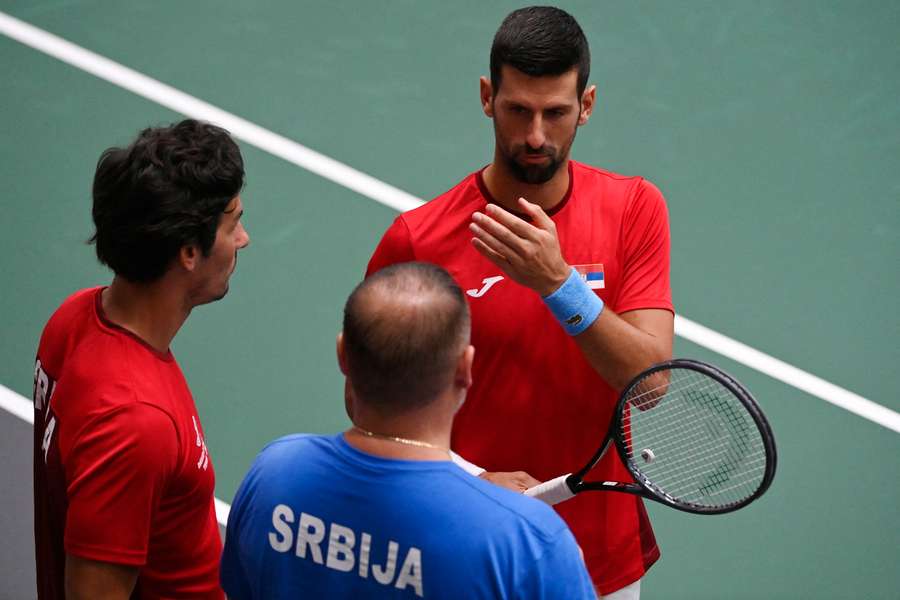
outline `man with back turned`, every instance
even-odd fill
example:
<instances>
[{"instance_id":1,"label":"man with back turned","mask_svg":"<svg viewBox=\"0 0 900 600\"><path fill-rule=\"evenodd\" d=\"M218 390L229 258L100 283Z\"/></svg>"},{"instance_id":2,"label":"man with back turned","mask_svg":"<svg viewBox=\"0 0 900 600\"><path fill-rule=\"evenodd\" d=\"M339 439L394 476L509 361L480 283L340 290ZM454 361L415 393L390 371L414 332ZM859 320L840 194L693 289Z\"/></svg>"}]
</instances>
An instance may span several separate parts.
<instances>
[{"instance_id":1,"label":"man with back turned","mask_svg":"<svg viewBox=\"0 0 900 600\"><path fill-rule=\"evenodd\" d=\"M238 490L231 509L221 571L223 587L231 600L317 598L380 598L485 599L595 598L594 591L571 532L549 506L467 474L449 459L451 421L472 383L473 348L469 342L469 312L461 290L444 270L424 263L406 263L386 268L357 286L345 305L343 329L337 340L338 363L346 378L345 403L354 426L337 435L289 435L270 444L260 453Z\"/></svg>"}]
</instances>

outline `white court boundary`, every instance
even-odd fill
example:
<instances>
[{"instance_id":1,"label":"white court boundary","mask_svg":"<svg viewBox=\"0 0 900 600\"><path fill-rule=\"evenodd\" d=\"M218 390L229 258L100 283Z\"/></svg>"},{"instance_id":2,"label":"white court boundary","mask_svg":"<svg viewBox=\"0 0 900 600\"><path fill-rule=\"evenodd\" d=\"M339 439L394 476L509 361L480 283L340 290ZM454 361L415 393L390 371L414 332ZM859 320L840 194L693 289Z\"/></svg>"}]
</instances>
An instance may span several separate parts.
<instances>
[{"instance_id":1,"label":"white court boundary","mask_svg":"<svg viewBox=\"0 0 900 600\"><path fill-rule=\"evenodd\" d=\"M220 125L245 142L400 212L422 205L421 199L351 167L147 76L8 15L0 11L0 33L23 44L181 114ZM900 433L900 414L894 411L681 316L676 316L675 333L681 337L896 432ZM30 401L0 385L0 407L33 424L33 408ZM227 520L229 505L216 498L217 517L223 525Z\"/></svg>"},{"instance_id":2,"label":"white court boundary","mask_svg":"<svg viewBox=\"0 0 900 600\"><path fill-rule=\"evenodd\" d=\"M230 131L235 136L263 150L398 211L408 210L422 204L421 200L399 189L295 142L131 69L8 15L0 11L0 30L4 35L156 103L186 116L215 123Z\"/></svg>"}]
</instances>

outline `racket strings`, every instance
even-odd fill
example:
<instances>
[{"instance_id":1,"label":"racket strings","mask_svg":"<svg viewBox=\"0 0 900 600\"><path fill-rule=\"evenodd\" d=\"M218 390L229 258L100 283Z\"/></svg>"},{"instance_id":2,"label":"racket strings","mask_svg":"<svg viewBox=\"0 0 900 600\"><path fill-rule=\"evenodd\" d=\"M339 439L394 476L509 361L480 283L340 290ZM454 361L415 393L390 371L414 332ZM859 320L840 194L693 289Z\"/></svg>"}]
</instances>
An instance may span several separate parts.
<instances>
[{"instance_id":1,"label":"racket strings","mask_svg":"<svg viewBox=\"0 0 900 600\"><path fill-rule=\"evenodd\" d=\"M709 423L699 420L684 420L678 421L671 418L671 412L683 410L683 408L672 402L667 402L665 406L657 406L654 410L653 419L646 419L640 422L646 436L650 436L661 439L665 442L672 440L677 440L678 445L686 450L691 450L696 442L710 439L711 433L715 439L715 431L709 432ZM631 418L622 427L627 439L631 439ZM732 417L732 425L744 425ZM711 389L717 386L716 382L712 382L706 387Z\"/></svg>"},{"instance_id":2,"label":"racket strings","mask_svg":"<svg viewBox=\"0 0 900 600\"><path fill-rule=\"evenodd\" d=\"M677 439L677 445L663 442L655 443L656 453L666 457L666 467L670 474L688 476L706 470L708 464L715 460L726 465L734 465L746 459L748 452L747 440L740 435L732 437L717 435L715 431L711 432L706 427L699 431L696 427L690 430L683 427L673 427L668 430L668 440ZM730 474L733 468L724 466L719 470L710 474L712 484L724 474ZM659 476L657 483L663 484L663 478Z\"/></svg>"},{"instance_id":3,"label":"racket strings","mask_svg":"<svg viewBox=\"0 0 900 600\"><path fill-rule=\"evenodd\" d=\"M676 438L679 444L686 449L691 448L691 443L703 439L707 439L711 436L716 438L717 430L710 430L710 422L701 420L676 420L671 418L671 413L685 410L675 402L667 402L665 406L657 406L654 411L653 419L639 420L645 434L661 438ZM747 415L719 402L714 408L726 417L732 430L736 432L736 438L742 448L749 444L747 423L742 419L750 419ZM622 430L629 440L631 432L631 418L623 424ZM714 381L706 387L710 389L717 387Z\"/></svg>"},{"instance_id":4,"label":"racket strings","mask_svg":"<svg viewBox=\"0 0 900 600\"><path fill-rule=\"evenodd\" d=\"M675 369L655 373L631 389L621 421L621 435L633 466L657 492L681 502L713 508L737 503L752 496L762 483L767 463L764 441L755 422L739 399L731 390L705 374L689 369Z\"/></svg>"},{"instance_id":5,"label":"racket strings","mask_svg":"<svg viewBox=\"0 0 900 600\"><path fill-rule=\"evenodd\" d=\"M628 403L642 411L649 410L651 408L643 408L649 404L648 398L649 394L655 394L654 412L660 409L664 413L668 411L682 411L684 407L668 402L662 401L673 395L685 393L689 391L695 394L708 392L721 389L721 385L718 381L704 377L701 383L697 383L694 378L689 375L671 381L667 384L657 386L652 389L644 391L634 396L629 395ZM658 404L664 404L660 408ZM657 392L664 390L661 394Z\"/></svg>"},{"instance_id":6,"label":"racket strings","mask_svg":"<svg viewBox=\"0 0 900 600\"><path fill-rule=\"evenodd\" d=\"M703 442L707 439L695 435L693 440L686 439L679 441L679 446L663 445L657 444L655 448L648 448L654 453L654 460L657 455L668 457L667 467L671 470L681 469L686 470L691 468L687 465L703 465L711 459L720 457L725 453L730 460L737 461L744 457L733 452L729 445L719 444L715 445ZM632 449L631 456L635 454Z\"/></svg>"},{"instance_id":7,"label":"racket strings","mask_svg":"<svg viewBox=\"0 0 900 600\"><path fill-rule=\"evenodd\" d=\"M654 380L655 387L648 389L644 388L650 378L643 380L633 387L629 396L629 403L641 407L646 404L651 404L654 399L664 396L667 389L672 386L678 387L686 380L690 378L689 374L683 377L671 381L671 370L668 371L660 371L651 376ZM640 393L635 394L635 390L641 390ZM649 398L652 394L655 398ZM665 380L660 383L660 379ZM658 392L664 390L661 394Z\"/></svg>"},{"instance_id":8,"label":"racket strings","mask_svg":"<svg viewBox=\"0 0 900 600\"><path fill-rule=\"evenodd\" d=\"M752 495L758 487L759 481L756 476L742 481L737 476L736 464L744 471L757 468L761 471L765 468L766 457L762 455L752 459L742 457L737 460L723 452L721 448L715 448L705 452L698 452L686 459L670 461L664 470L660 468L654 469L642 465L640 469L658 490L669 496L683 501L713 506L719 506L739 501ZM735 490L742 490L741 494L733 498L728 498L727 494ZM710 464L715 460L719 466L711 470ZM733 485L724 485L732 480Z\"/></svg>"},{"instance_id":9,"label":"racket strings","mask_svg":"<svg viewBox=\"0 0 900 600\"><path fill-rule=\"evenodd\" d=\"M707 467L696 467L692 469L685 469L674 477L668 477L662 476L653 480L653 483L674 497L680 498L684 497L685 492L690 490L691 486L680 485L685 479L689 479L691 475L703 474L707 472ZM727 483L728 479L721 478L720 477L713 477L711 481L707 483L707 486L717 485L716 491L721 492L739 488L749 483L746 481L742 481L734 482L731 486L721 487L721 484ZM745 462L745 466L764 465L766 460L765 456L759 456ZM751 494L755 487L750 492Z\"/></svg>"},{"instance_id":10,"label":"racket strings","mask_svg":"<svg viewBox=\"0 0 900 600\"><path fill-rule=\"evenodd\" d=\"M745 468L753 465L753 460L738 456L731 452L727 446L712 446L707 444L705 448L699 447L689 454L683 453L665 448L657 448L654 452L663 456L671 457L666 464L666 471L652 475L652 481L658 487L665 490L671 495L678 497L684 496L694 483L692 479L696 476L709 475L709 479L701 490L706 491L713 486L724 484L730 476L732 469L725 467L718 471L709 473L709 464L713 461L723 461L729 464L741 462ZM649 476L651 469L641 465L641 469ZM765 457L760 455L759 459L764 463Z\"/></svg>"},{"instance_id":11,"label":"racket strings","mask_svg":"<svg viewBox=\"0 0 900 600\"><path fill-rule=\"evenodd\" d=\"M656 451L661 457L665 457L665 463L661 463L654 469L645 466L641 467L657 486L678 497L690 498L690 491L695 490L705 497L716 491L720 494L741 488L741 485L724 485L734 479L736 468L751 469L756 465L765 462L765 457L760 455L756 461L748 457L745 450L738 452L723 439L712 440L694 437L690 438L685 437L682 448L674 448L657 445ZM680 435L675 431L671 431L671 435ZM753 488L748 488L747 492L752 494ZM712 468L714 462L717 466Z\"/></svg>"}]
</instances>

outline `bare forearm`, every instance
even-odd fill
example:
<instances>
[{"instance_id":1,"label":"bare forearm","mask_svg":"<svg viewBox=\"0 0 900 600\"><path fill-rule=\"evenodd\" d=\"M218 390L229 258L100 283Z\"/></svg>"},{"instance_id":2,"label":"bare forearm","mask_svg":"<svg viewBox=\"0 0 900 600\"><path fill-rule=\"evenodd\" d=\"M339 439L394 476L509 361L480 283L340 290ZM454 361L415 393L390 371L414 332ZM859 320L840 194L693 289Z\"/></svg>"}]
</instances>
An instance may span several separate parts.
<instances>
[{"instance_id":1,"label":"bare forearm","mask_svg":"<svg viewBox=\"0 0 900 600\"><path fill-rule=\"evenodd\" d=\"M605 306L600 315L594 323L574 339L588 362L597 373L617 391L621 391L633 377L653 364L670 359L672 354L673 317L670 312L663 310L648 310L634 311L618 315Z\"/></svg>"},{"instance_id":2,"label":"bare forearm","mask_svg":"<svg viewBox=\"0 0 900 600\"><path fill-rule=\"evenodd\" d=\"M138 572L137 568L89 560L66 554L65 580L66 600L128 600L134 588L137 578Z\"/></svg>"}]
</instances>

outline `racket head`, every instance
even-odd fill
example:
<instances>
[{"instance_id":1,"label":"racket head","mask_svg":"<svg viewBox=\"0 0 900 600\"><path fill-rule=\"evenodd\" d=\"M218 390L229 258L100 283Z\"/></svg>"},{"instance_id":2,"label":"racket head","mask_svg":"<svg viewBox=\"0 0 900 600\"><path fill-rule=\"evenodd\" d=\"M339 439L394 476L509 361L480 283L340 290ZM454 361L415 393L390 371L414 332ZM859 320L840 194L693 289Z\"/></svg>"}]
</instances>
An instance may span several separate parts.
<instances>
[{"instance_id":1,"label":"racket head","mask_svg":"<svg viewBox=\"0 0 900 600\"><path fill-rule=\"evenodd\" d=\"M676 359L656 365L636 376L622 392L613 423L612 437L620 457L634 479L643 489L642 495L683 511L702 514L718 514L730 512L746 506L766 492L774 477L777 459L774 438L768 421L748 390L732 377L716 367L696 360Z\"/></svg>"}]
</instances>

